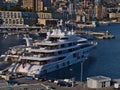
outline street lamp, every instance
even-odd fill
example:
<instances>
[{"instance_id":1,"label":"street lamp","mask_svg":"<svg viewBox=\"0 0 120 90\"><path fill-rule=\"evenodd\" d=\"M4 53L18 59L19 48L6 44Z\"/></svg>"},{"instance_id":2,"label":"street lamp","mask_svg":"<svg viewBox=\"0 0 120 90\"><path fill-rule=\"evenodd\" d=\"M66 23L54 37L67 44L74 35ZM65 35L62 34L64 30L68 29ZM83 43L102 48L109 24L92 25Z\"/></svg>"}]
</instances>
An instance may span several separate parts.
<instances>
[{"instance_id":1,"label":"street lamp","mask_svg":"<svg viewBox=\"0 0 120 90\"><path fill-rule=\"evenodd\" d=\"M72 72L71 75L72 87L74 87L75 83L75 77L72 77ZM71 73L73 70L72 68L69 69Z\"/></svg>"},{"instance_id":2,"label":"street lamp","mask_svg":"<svg viewBox=\"0 0 120 90\"><path fill-rule=\"evenodd\" d=\"M83 79L83 65L84 61L81 61L81 76L80 80L82 83Z\"/></svg>"},{"instance_id":3,"label":"street lamp","mask_svg":"<svg viewBox=\"0 0 120 90\"><path fill-rule=\"evenodd\" d=\"M69 69L70 73L70 79L72 76L72 70L74 70L70 67Z\"/></svg>"}]
</instances>

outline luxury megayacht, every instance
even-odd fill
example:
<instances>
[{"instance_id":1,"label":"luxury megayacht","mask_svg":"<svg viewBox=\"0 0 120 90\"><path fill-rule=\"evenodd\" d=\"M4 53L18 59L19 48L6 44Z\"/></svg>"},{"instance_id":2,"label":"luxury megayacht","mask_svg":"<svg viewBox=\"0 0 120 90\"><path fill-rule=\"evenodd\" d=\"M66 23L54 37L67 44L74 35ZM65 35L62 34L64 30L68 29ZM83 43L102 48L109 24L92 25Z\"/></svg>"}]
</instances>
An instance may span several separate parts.
<instances>
[{"instance_id":1,"label":"luxury megayacht","mask_svg":"<svg viewBox=\"0 0 120 90\"><path fill-rule=\"evenodd\" d=\"M52 32L48 32L47 35L47 37L43 40L34 40L26 35L24 38L26 41L26 45L21 45L15 46L9 49L5 54L1 55L0 67L1 71L2 72L17 73L25 74L26 75L35 77L36 76L40 76L56 70L58 70L62 68L67 67L71 65L76 63L81 62L87 59L89 55L89 51L95 46L96 46L96 43L91 42L84 38L78 37L74 34L73 30L69 31L64 30L64 32L59 28L55 29L53 29Z\"/></svg>"}]
</instances>

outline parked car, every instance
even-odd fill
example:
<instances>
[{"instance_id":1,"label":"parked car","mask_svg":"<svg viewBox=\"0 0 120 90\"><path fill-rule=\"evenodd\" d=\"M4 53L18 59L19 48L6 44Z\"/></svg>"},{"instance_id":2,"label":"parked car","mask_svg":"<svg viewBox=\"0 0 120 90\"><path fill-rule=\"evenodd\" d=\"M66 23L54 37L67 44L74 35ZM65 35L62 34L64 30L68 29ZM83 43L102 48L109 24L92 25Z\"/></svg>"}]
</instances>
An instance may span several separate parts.
<instances>
[{"instance_id":1,"label":"parked car","mask_svg":"<svg viewBox=\"0 0 120 90\"><path fill-rule=\"evenodd\" d=\"M56 84L60 86L71 87L72 85L72 84L67 82L61 81Z\"/></svg>"},{"instance_id":2,"label":"parked car","mask_svg":"<svg viewBox=\"0 0 120 90\"><path fill-rule=\"evenodd\" d=\"M18 85L20 84L16 81L11 80L7 81L9 85Z\"/></svg>"},{"instance_id":3,"label":"parked car","mask_svg":"<svg viewBox=\"0 0 120 90\"><path fill-rule=\"evenodd\" d=\"M54 82L54 79L49 79L48 82L52 82L50 83Z\"/></svg>"}]
</instances>

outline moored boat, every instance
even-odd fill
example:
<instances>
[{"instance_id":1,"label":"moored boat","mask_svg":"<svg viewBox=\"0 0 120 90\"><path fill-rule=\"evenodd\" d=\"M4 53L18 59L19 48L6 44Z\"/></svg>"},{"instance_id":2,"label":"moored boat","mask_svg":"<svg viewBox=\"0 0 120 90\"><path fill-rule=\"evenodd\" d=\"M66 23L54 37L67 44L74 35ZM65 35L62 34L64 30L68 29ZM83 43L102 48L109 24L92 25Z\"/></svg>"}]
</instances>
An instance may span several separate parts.
<instances>
[{"instance_id":1,"label":"moored boat","mask_svg":"<svg viewBox=\"0 0 120 90\"><path fill-rule=\"evenodd\" d=\"M69 31L66 30L62 31L61 28L57 27L57 28L52 30L52 32L47 32L47 37L43 40L34 40L27 35L25 35L24 39L25 39L27 44L26 45L22 45L16 46L7 51L4 55L2 55L4 58L4 60L2 61L10 63L6 70L7 70L8 73L21 73L30 76L36 77L40 77L40 76L56 70L58 70L62 68L67 67L69 66L85 60L88 58L90 50L97 45L97 43L91 42L84 38L78 37L74 34L73 30Z\"/></svg>"}]
</instances>

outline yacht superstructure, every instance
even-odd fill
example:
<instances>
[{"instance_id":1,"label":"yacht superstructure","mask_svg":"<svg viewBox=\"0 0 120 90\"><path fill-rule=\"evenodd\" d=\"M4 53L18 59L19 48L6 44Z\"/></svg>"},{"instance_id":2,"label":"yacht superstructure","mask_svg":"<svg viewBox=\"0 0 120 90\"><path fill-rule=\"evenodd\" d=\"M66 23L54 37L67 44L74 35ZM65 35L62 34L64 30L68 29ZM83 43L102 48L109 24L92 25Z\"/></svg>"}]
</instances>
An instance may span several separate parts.
<instances>
[{"instance_id":1,"label":"yacht superstructure","mask_svg":"<svg viewBox=\"0 0 120 90\"><path fill-rule=\"evenodd\" d=\"M27 36L23 39L25 39L27 43L27 45L24 45L16 46L7 51L2 57L4 58L4 62L8 62L10 63L8 67L7 65L7 69L9 73L20 73L35 77L38 76L43 75L48 73L68 66L82 61L87 59L89 54L90 49L91 49L97 44L92 42L91 42L84 38L78 37L74 34L73 30L66 32L68 31L62 32L60 28L56 28L58 29L52 30L52 33L50 32L47 33L47 35L46 39L42 40L31 40L33 39Z\"/></svg>"}]
</instances>

